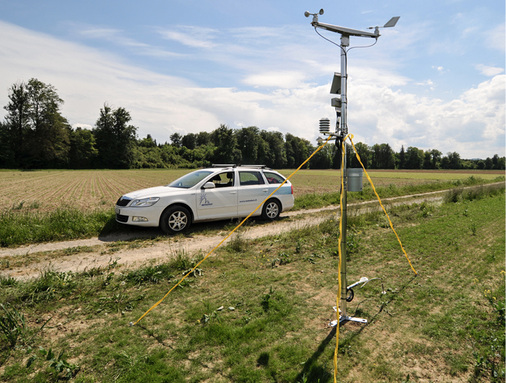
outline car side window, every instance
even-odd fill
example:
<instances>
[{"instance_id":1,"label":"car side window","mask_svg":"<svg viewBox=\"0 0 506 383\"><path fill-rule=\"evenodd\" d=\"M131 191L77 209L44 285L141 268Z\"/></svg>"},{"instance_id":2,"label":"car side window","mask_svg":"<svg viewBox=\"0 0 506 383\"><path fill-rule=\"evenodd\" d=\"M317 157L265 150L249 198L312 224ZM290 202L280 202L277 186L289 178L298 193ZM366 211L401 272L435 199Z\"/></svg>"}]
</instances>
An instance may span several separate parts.
<instances>
[{"instance_id":1,"label":"car side window","mask_svg":"<svg viewBox=\"0 0 506 383\"><path fill-rule=\"evenodd\" d=\"M224 172L216 175L212 177L209 181L214 183L216 188L229 187L234 185L234 173L232 172Z\"/></svg>"},{"instance_id":2,"label":"car side window","mask_svg":"<svg viewBox=\"0 0 506 383\"><path fill-rule=\"evenodd\" d=\"M269 184L277 184L281 183L285 180L283 177L276 173L265 171L264 170L264 174Z\"/></svg>"},{"instance_id":3,"label":"car side window","mask_svg":"<svg viewBox=\"0 0 506 383\"><path fill-rule=\"evenodd\" d=\"M240 185L242 186L253 185L260 185L265 183L261 174L259 171L240 171L239 174Z\"/></svg>"}]
</instances>

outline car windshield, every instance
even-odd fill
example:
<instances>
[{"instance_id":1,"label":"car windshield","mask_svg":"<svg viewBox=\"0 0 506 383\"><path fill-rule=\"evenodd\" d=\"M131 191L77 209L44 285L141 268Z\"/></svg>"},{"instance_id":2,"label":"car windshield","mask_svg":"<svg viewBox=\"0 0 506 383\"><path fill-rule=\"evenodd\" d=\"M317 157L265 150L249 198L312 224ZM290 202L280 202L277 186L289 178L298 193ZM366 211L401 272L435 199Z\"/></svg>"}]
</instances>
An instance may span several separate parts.
<instances>
[{"instance_id":1,"label":"car windshield","mask_svg":"<svg viewBox=\"0 0 506 383\"><path fill-rule=\"evenodd\" d=\"M199 170L188 174L174 181L168 185L169 187L184 188L190 188L194 186L201 181L206 177L212 173L212 171Z\"/></svg>"}]
</instances>

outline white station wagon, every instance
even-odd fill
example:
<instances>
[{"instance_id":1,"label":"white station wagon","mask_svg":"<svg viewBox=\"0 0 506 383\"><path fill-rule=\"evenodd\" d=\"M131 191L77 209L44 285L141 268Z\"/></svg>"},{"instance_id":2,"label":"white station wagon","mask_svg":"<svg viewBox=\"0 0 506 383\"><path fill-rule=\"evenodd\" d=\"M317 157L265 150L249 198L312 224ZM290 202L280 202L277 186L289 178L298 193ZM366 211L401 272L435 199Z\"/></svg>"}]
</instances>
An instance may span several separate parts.
<instances>
[{"instance_id":1,"label":"white station wagon","mask_svg":"<svg viewBox=\"0 0 506 383\"><path fill-rule=\"evenodd\" d=\"M120 197L115 208L117 222L130 225L153 227L160 227L162 231L168 234L177 233L186 229L194 222L246 217L286 179L281 174L264 166L213 165L213 167L194 171L180 178L165 186L154 187L131 192ZM291 209L294 205L293 186L288 180L280 189L273 194L253 216L261 216L265 219L272 220L277 219L281 212Z\"/></svg>"}]
</instances>

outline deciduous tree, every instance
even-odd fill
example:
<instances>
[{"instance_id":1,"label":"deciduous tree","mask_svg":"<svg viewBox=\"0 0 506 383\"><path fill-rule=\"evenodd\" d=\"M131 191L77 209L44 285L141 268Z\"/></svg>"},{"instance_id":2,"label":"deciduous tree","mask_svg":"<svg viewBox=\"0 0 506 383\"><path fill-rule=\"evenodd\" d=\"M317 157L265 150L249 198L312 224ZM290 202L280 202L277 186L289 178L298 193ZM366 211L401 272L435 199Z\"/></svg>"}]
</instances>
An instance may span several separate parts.
<instances>
[{"instance_id":1,"label":"deciduous tree","mask_svg":"<svg viewBox=\"0 0 506 383\"><path fill-rule=\"evenodd\" d=\"M95 138L93 134L90 130L77 127L70 136L70 145L71 149L69 154L70 162L69 167L75 169L88 169L94 167L98 153L96 146Z\"/></svg>"},{"instance_id":2,"label":"deciduous tree","mask_svg":"<svg viewBox=\"0 0 506 383\"><path fill-rule=\"evenodd\" d=\"M9 102L5 108L8 113L6 117L7 126L10 133L9 137L11 146L14 151L16 165L24 168L48 168L67 167L70 147L70 135L71 129L67 121L60 113L60 106L64 102L58 95L54 86L42 82L32 77L27 83L14 84L10 89Z\"/></svg>"},{"instance_id":3,"label":"deciduous tree","mask_svg":"<svg viewBox=\"0 0 506 383\"><path fill-rule=\"evenodd\" d=\"M423 150L421 150L415 147L408 147L408 148L406 152L406 169L422 169L423 165L424 156L423 154Z\"/></svg>"},{"instance_id":4,"label":"deciduous tree","mask_svg":"<svg viewBox=\"0 0 506 383\"><path fill-rule=\"evenodd\" d=\"M372 150L371 157L371 168L376 169L395 169L395 162L394 153L389 144L384 143L382 144L377 144L373 145Z\"/></svg>"},{"instance_id":5,"label":"deciduous tree","mask_svg":"<svg viewBox=\"0 0 506 383\"><path fill-rule=\"evenodd\" d=\"M134 147L136 144L136 127L127 124L131 121L130 113L121 107L113 110L106 103L100 111L100 116L93 131L95 136L98 153L98 161L99 167L106 168L130 168L134 161Z\"/></svg>"}]
</instances>

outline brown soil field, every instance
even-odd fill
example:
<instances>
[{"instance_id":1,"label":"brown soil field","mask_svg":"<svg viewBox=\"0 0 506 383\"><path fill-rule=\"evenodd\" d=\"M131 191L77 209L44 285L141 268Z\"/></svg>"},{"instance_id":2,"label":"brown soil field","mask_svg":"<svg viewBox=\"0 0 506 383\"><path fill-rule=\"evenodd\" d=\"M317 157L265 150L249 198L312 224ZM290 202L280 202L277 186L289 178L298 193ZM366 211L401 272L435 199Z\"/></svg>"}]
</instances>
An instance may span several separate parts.
<instances>
[{"instance_id":1,"label":"brown soil field","mask_svg":"<svg viewBox=\"0 0 506 383\"><path fill-rule=\"evenodd\" d=\"M18 210L25 209L41 211L53 210L62 207L76 207L83 210L98 209L107 209L113 207L117 199L124 193L138 189L167 184L172 180L187 172L187 170L168 170L164 171L154 170L139 171L135 170L50 170L48 171L31 171L27 172L13 171L6 171L0 172L0 190L11 197L0 202L0 211L9 209Z\"/></svg>"}]
</instances>

